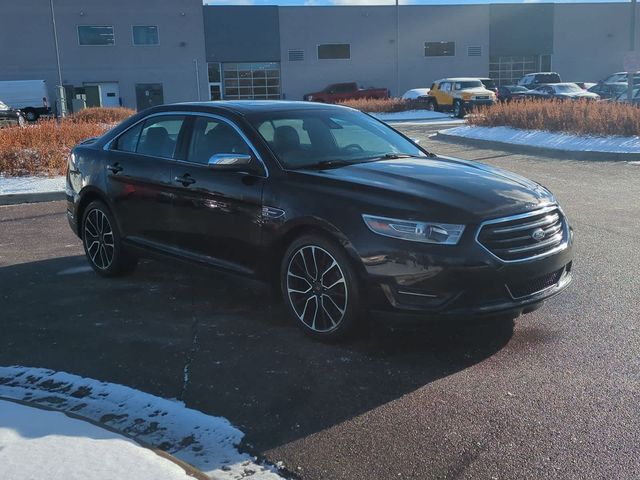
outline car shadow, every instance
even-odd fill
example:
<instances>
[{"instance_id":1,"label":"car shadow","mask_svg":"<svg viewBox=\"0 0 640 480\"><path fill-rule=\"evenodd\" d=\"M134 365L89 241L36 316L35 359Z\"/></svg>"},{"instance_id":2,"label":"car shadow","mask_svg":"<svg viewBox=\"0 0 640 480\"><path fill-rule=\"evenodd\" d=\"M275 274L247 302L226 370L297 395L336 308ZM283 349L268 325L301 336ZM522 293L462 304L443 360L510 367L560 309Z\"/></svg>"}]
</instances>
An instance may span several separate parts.
<instances>
[{"instance_id":1,"label":"car shadow","mask_svg":"<svg viewBox=\"0 0 640 480\"><path fill-rule=\"evenodd\" d=\"M301 333L288 317L282 304L274 301L265 285L245 279L182 265L144 261L129 278L101 279L89 269L83 257L73 256L0 268L2 333L0 344L0 365L19 365L43 367L121 384L167 398L176 398L203 412L226 417L246 434L244 447L258 454L343 422L486 359L501 349L513 335L513 320L491 320L451 325L441 323L412 328L401 328L375 323L350 342L332 344L315 341Z\"/></svg>"}]
</instances>

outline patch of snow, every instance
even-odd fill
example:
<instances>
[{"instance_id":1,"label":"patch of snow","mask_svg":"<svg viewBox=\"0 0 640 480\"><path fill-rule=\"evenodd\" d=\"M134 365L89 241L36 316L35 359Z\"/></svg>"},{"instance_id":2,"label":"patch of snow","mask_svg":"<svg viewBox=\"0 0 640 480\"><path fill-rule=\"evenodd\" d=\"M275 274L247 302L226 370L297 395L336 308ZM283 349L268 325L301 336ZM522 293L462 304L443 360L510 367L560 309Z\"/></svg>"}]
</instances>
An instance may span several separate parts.
<instances>
[{"instance_id":1,"label":"patch of snow","mask_svg":"<svg viewBox=\"0 0 640 480\"><path fill-rule=\"evenodd\" d=\"M92 268L88 265L83 266L71 267L58 272L57 274L60 275L70 275L82 273L91 272Z\"/></svg>"},{"instance_id":2,"label":"patch of snow","mask_svg":"<svg viewBox=\"0 0 640 480\"><path fill-rule=\"evenodd\" d=\"M617 136L602 137L532 130L524 130L507 127L491 127L462 126L444 130L443 134L467 138L494 141L518 145L534 146L569 151L601 152L605 153L640 153L640 136L629 137Z\"/></svg>"},{"instance_id":3,"label":"patch of snow","mask_svg":"<svg viewBox=\"0 0 640 480\"><path fill-rule=\"evenodd\" d=\"M194 466L216 480L236 480L248 478L252 480L281 480L274 467L257 464L255 457L239 452L237 448L243 436L242 432L233 426L224 418L207 415L199 411L187 408L180 402L161 398L124 386L45 369L16 366L0 367L0 397L28 401L62 411L68 411L122 432L143 443L157 447ZM126 475L118 478L136 478Z\"/></svg>"},{"instance_id":4,"label":"patch of snow","mask_svg":"<svg viewBox=\"0 0 640 480\"><path fill-rule=\"evenodd\" d=\"M192 479L181 467L149 450L138 445L130 439L83 421L71 418L60 412L49 411L0 400L0 479L24 479L35 478L51 480L108 480L129 478L139 480L187 480Z\"/></svg>"},{"instance_id":5,"label":"patch of snow","mask_svg":"<svg viewBox=\"0 0 640 480\"><path fill-rule=\"evenodd\" d=\"M28 176L14 177L7 177L0 175L0 195L31 193L39 193L60 192L65 190L65 176L49 177Z\"/></svg>"},{"instance_id":6,"label":"patch of snow","mask_svg":"<svg viewBox=\"0 0 640 480\"><path fill-rule=\"evenodd\" d=\"M399 122L423 120L441 120L451 118L448 114L426 110L408 110L410 111L382 113L371 113L371 115L380 120L386 122Z\"/></svg>"}]
</instances>

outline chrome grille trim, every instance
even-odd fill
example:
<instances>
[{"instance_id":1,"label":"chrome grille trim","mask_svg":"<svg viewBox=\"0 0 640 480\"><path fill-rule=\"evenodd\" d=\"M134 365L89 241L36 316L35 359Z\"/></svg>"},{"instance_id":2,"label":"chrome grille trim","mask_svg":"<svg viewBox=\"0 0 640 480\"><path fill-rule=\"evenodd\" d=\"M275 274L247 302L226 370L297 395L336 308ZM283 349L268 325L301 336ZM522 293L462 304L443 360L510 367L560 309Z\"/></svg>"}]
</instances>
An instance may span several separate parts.
<instances>
[{"instance_id":1,"label":"chrome grille trim","mask_svg":"<svg viewBox=\"0 0 640 480\"><path fill-rule=\"evenodd\" d=\"M481 247L495 258L504 263L513 263L529 261L546 257L554 254L567 248L569 241L569 227L561 208L557 205L551 205L529 212L485 221L480 224L475 235L475 240ZM533 231L541 228L545 233L545 237L540 241L533 240L529 235L522 235L526 230ZM481 234L492 226L497 226L485 234L498 236L512 233L515 235L489 240L485 237L481 240ZM534 219L528 222L526 220L532 217L538 217L550 213L542 218ZM525 255L531 251L533 255ZM508 224L503 227L499 224ZM538 253L533 253L540 250L544 250ZM531 243L526 241L531 238ZM525 254L521 258L519 254ZM518 245L508 245L515 243Z\"/></svg>"}]
</instances>

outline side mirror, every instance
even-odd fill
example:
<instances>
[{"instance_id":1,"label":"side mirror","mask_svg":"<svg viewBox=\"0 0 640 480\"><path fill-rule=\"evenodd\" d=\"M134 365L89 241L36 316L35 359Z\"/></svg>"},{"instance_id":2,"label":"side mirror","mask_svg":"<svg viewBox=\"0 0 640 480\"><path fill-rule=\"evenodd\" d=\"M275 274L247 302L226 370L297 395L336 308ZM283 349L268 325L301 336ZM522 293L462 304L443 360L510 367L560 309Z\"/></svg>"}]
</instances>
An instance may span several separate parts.
<instances>
[{"instance_id":1,"label":"side mirror","mask_svg":"<svg viewBox=\"0 0 640 480\"><path fill-rule=\"evenodd\" d=\"M243 170L251 164L252 160L252 156L247 154L223 153L219 153L210 157L207 165L209 169L220 170Z\"/></svg>"}]
</instances>

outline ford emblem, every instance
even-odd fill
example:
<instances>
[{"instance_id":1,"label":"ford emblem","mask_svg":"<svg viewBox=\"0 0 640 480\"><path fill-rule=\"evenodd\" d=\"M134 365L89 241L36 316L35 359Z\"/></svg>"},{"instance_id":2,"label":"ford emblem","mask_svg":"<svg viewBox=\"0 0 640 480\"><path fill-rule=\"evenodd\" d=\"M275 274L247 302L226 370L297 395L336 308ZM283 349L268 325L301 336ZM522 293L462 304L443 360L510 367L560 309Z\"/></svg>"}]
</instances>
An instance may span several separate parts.
<instances>
[{"instance_id":1,"label":"ford emblem","mask_svg":"<svg viewBox=\"0 0 640 480\"><path fill-rule=\"evenodd\" d=\"M538 228L532 232L531 237L532 238L537 241L541 241L545 236L546 235L544 230L540 228Z\"/></svg>"}]
</instances>

